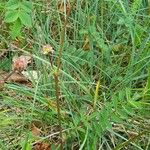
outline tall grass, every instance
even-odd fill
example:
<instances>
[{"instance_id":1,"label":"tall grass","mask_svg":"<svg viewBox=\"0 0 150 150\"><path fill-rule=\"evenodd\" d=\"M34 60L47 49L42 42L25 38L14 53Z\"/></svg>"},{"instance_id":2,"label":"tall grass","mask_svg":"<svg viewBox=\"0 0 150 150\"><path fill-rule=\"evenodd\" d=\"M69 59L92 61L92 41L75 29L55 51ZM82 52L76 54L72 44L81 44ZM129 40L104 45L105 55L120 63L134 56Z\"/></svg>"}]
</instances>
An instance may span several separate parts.
<instances>
[{"instance_id":1,"label":"tall grass","mask_svg":"<svg viewBox=\"0 0 150 150\"><path fill-rule=\"evenodd\" d=\"M150 148L149 127L150 112L149 107L150 103L149 98L149 86L150 44L150 28L149 30L150 20L149 9L150 5L149 1L136 0L132 2L127 0L123 1L88 0L84 1L76 0L76 2L63 0L66 5L62 5L57 1L53 0L48 2L38 1L33 1L34 9L32 16L34 21L34 27L30 30L24 29L18 45L14 48L17 52L11 52L7 57L2 59L0 66L2 70L7 70L11 66L10 62L6 69L4 65L11 61L13 55L22 49L26 52L32 53L34 62L27 70L37 70L39 75L37 81L32 80L32 87L27 87L24 85L12 83L5 84L5 88L0 94L0 128L0 145L1 149L30 149L36 141L45 141L56 149L60 149L60 140L56 105L55 84L53 73L57 67L57 60L59 56L60 38L65 16L67 12L62 10L63 6L69 9L71 4L72 8L66 27L64 45L62 50L61 65L59 78L60 96L60 107L63 149L67 150L74 149L97 150L95 149L104 150L118 149L147 150ZM54 68L51 68L49 58L41 54L41 46L49 43L54 48ZM9 46L13 41L10 39L7 24L0 29L1 39L0 46L2 50L6 45ZM32 123L42 130L42 135L37 138L32 135Z\"/></svg>"}]
</instances>

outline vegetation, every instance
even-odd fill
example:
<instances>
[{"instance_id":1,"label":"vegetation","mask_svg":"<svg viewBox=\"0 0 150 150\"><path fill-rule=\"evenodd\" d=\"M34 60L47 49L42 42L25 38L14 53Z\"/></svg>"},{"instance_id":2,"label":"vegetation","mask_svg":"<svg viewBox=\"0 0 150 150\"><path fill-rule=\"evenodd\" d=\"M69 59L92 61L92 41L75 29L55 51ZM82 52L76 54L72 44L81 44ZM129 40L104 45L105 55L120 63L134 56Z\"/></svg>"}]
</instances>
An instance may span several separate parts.
<instances>
[{"instance_id":1,"label":"vegetation","mask_svg":"<svg viewBox=\"0 0 150 150\"><path fill-rule=\"evenodd\" d=\"M22 0L5 0L0 2L0 86L0 149L5 150L29 150L33 149L38 150L54 150L58 149L71 150L117 150L121 149L132 150L150 150L150 66L150 1L148 0L81 0L50 0L44 1L36 0L32 1ZM17 58L31 56L32 62L20 61L26 64L22 67L18 67ZM17 77L24 75L19 81Z\"/></svg>"}]
</instances>

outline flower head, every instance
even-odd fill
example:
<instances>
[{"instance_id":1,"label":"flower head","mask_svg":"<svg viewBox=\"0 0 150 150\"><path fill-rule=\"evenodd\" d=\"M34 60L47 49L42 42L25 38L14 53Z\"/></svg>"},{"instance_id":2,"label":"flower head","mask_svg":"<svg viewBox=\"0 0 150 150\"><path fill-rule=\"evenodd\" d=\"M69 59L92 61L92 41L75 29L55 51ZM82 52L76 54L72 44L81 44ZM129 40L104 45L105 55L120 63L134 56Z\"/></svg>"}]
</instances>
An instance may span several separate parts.
<instances>
[{"instance_id":1,"label":"flower head","mask_svg":"<svg viewBox=\"0 0 150 150\"><path fill-rule=\"evenodd\" d=\"M42 52L45 56L46 55L49 53L53 53L54 51L51 45L47 44L45 46L44 44L42 48Z\"/></svg>"},{"instance_id":2,"label":"flower head","mask_svg":"<svg viewBox=\"0 0 150 150\"><path fill-rule=\"evenodd\" d=\"M22 54L22 56L15 58L13 58L13 60L12 69L16 71L20 72L26 69L28 64L29 62L30 64L31 58L30 56L23 56Z\"/></svg>"}]
</instances>

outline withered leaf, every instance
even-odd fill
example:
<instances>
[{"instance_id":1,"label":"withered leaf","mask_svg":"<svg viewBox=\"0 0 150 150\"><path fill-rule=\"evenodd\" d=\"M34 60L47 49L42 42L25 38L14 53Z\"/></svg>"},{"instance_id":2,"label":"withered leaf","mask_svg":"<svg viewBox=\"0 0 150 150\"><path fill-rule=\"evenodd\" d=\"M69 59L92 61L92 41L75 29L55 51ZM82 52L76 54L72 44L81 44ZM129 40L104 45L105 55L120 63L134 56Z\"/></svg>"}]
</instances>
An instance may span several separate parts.
<instances>
[{"instance_id":1,"label":"withered leaf","mask_svg":"<svg viewBox=\"0 0 150 150\"><path fill-rule=\"evenodd\" d=\"M32 125L32 132L33 136L40 136L41 132L41 130L33 124Z\"/></svg>"},{"instance_id":2,"label":"withered leaf","mask_svg":"<svg viewBox=\"0 0 150 150\"><path fill-rule=\"evenodd\" d=\"M21 74L17 73L13 73L7 80L9 82L16 82L20 83L24 82L28 82L29 81L25 78L27 77L25 77ZM2 81L10 74L6 72L5 72L1 72L0 75L0 80Z\"/></svg>"},{"instance_id":3,"label":"withered leaf","mask_svg":"<svg viewBox=\"0 0 150 150\"><path fill-rule=\"evenodd\" d=\"M33 150L51 150L50 144L49 144L45 142L46 143L42 142L40 142L36 144L35 145L33 148Z\"/></svg>"}]
</instances>

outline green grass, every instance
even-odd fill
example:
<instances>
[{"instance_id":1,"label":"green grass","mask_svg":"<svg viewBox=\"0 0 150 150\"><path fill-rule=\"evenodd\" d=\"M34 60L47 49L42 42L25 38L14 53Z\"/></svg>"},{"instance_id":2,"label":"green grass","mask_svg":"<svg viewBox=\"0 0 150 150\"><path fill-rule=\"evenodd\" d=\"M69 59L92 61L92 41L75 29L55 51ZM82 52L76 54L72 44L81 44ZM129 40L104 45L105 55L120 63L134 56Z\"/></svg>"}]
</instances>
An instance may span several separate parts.
<instances>
[{"instance_id":1,"label":"green grass","mask_svg":"<svg viewBox=\"0 0 150 150\"><path fill-rule=\"evenodd\" d=\"M76 2L70 1L73 6L68 21L65 34L65 40L61 60L62 64L59 79L59 83L61 96L60 103L61 120L63 136L63 148L66 150L74 149L85 150L117 150L121 149L142 150L149 150L150 146L150 108L150 96L149 92L150 88L150 75L149 71L150 59L150 1L135 0L134 2L128 2L128 0L109 1L101 0L76 0ZM32 87L27 87L26 85L14 83L6 83L4 88L0 93L0 149L17 150L15 149L29 150L38 141L43 141L48 143L55 149L60 148L59 139L59 124L56 107L55 82L53 75L54 69L50 67L49 57L41 55L41 46L49 43L54 48L54 65L57 69L57 61L60 45L59 43L64 22L63 18L64 14L59 10L57 1L53 0L49 2L33 1L34 10L32 14L34 27L27 29L23 29L22 34L15 48L10 47L7 56L1 59L0 70L10 71L12 57L16 54L32 53L33 57L33 63L29 66L27 70L35 70L39 73L39 77L37 81L32 80ZM9 24L2 23L0 30L0 49L7 49L15 40L11 39L9 32ZM33 123L42 131L41 137L33 137L31 127ZM1 16L1 20L3 20L4 11L0 6ZM23 49L24 53L18 50Z\"/></svg>"}]
</instances>

